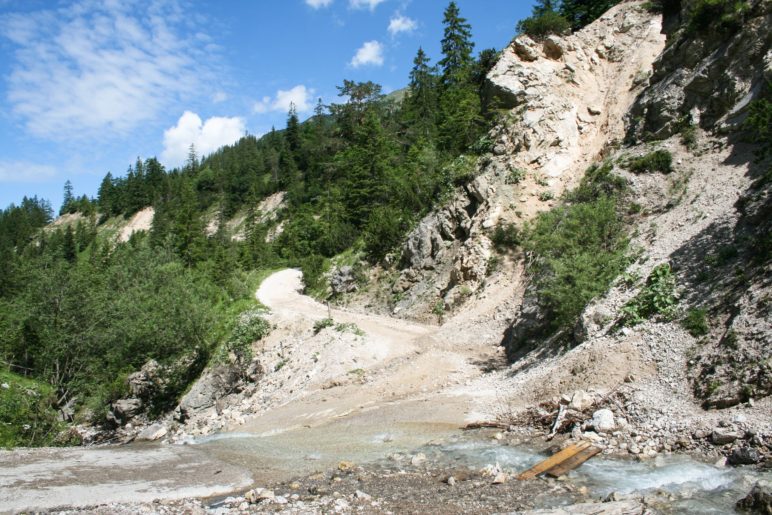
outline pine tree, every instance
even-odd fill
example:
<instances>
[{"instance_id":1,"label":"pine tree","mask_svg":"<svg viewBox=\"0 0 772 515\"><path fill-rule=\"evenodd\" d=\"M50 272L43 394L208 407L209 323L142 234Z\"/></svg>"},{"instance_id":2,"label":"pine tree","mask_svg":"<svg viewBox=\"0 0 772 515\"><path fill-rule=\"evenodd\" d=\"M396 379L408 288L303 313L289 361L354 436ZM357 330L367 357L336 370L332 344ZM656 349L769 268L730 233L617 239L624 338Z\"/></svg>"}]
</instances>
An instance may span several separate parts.
<instances>
[{"instance_id":1,"label":"pine tree","mask_svg":"<svg viewBox=\"0 0 772 515\"><path fill-rule=\"evenodd\" d=\"M455 84L463 81L473 61L472 54L474 46L471 33L471 26L466 19L460 16L460 12L455 2L451 1L444 13L444 36L441 43L443 58L439 63L442 70L442 81L444 85Z\"/></svg>"},{"instance_id":2,"label":"pine tree","mask_svg":"<svg viewBox=\"0 0 772 515\"><path fill-rule=\"evenodd\" d=\"M285 138L289 147L290 151L296 154L300 149L301 141L299 121L297 114L295 103L291 103L290 106L287 119L287 123L285 133Z\"/></svg>"},{"instance_id":3,"label":"pine tree","mask_svg":"<svg viewBox=\"0 0 772 515\"><path fill-rule=\"evenodd\" d=\"M73 189L73 185L69 179L64 183L63 201L60 210L59 214L62 215L70 212L74 200Z\"/></svg>"},{"instance_id":4,"label":"pine tree","mask_svg":"<svg viewBox=\"0 0 772 515\"><path fill-rule=\"evenodd\" d=\"M70 263L74 263L77 258L77 248L75 240L75 236L72 229L72 225L68 225L64 233L64 236L62 244L62 254L65 260Z\"/></svg>"},{"instance_id":5,"label":"pine tree","mask_svg":"<svg viewBox=\"0 0 772 515\"><path fill-rule=\"evenodd\" d=\"M569 21L571 25L571 29L575 31L580 29L587 25L601 16L610 8L619 3L619 0L562 0L560 7L558 11L561 15Z\"/></svg>"},{"instance_id":6,"label":"pine tree","mask_svg":"<svg viewBox=\"0 0 772 515\"><path fill-rule=\"evenodd\" d=\"M438 101L434 68L429 65L430 60L420 46L410 74L409 94L404 103L405 116L417 135L424 138L431 139L435 129L438 110Z\"/></svg>"}]
</instances>

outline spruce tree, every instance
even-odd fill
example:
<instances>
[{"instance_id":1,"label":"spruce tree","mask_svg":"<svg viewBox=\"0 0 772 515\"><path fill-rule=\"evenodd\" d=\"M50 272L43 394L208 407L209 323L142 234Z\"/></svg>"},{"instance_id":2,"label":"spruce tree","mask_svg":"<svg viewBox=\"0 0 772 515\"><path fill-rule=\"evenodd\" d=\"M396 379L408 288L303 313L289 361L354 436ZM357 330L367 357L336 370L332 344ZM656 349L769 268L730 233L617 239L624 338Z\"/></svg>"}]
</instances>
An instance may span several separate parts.
<instances>
[{"instance_id":1,"label":"spruce tree","mask_svg":"<svg viewBox=\"0 0 772 515\"><path fill-rule=\"evenodd\" d=\"M436 119L438 112L438 101L434 68L429 65L430 60L423 50L419 47L410 75L409 94L404 104L405 115L408 123L419 137L431 139L435 131Z\"/></svg>"},{"instance_id":2,"label":"spruce tree","mask_svg":"<svg viewBox=\"0 0 772 515\"><path fill-rule=\"evenodd\" d=\"M62 215L69 212L72 206L74 200L73 189L73 185L69 179L64 183L63 201L60 210L59 214Z\"/></svg>"},{"instance_id":3,"label":"spruce tree","mask_svg":"<svg viewBox=\"0 0 772 515\"><path fill-rule=\"evenodd\" d=\"M471 26L466 19L460 16L460 12L455 2L451 1L444 13L444 36L441 43L443 58L439 63L442 70L442 81L445 86L463 81L466 73L473 61L472 53L474 46L471 33Z\"/></svg>"}]
</instances>

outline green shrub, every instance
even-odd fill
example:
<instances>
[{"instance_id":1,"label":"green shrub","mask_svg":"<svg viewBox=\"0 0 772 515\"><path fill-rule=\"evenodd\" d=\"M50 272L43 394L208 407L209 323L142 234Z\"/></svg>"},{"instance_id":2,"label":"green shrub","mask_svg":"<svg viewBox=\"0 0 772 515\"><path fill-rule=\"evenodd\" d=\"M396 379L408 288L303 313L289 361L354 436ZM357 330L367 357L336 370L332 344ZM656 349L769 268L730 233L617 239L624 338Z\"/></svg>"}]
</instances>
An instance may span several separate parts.
<instances>
[{"instance_id":1,"label":"green shrub","mask_svg":"<svg viewBox=\"0 0 772 515\"><path fill-rule=\"evenodd\" d=\"M47 384L22 377L4 370L0 370L0 448L10 448L18 446L43 446L53 444L56 436L63 426L58 420L58 414L55 408L56 398L52 388Z\"/></svg>"},{"instance_id":2,"label":"green shrub","mask_svg":"<svg viewBox=\"0 0 772 515\"><path fill-rule=\"evenodd\" d=\"M554 195L551 191L547 190L543 191L541 191L538 196L539 200L545 202L554 199Z\"/></svg>"},{"instance_id":3,"label":"green shrub","mask_svg":"<svg viewBox=\"0 0 772 515\"><path fill-rule=\"evenodd\" d=\"M626 255L628 240L624 224L618 213L616 199L603 196L591 202L563 206L541 214L527 233L523 247L533 254L534 279L539 299L550 312L550 330L568 329L573 326L584 308L590 300L606 291L611 283L624 269L628 262Z\"/></svg>"},{"instance_id":4,"label":"green shrub","mask_svg":"<svg viewBox=\"0 0 772 515\"><path fill-rule=\"evenodd\" d=\"M315 334L317 334L326 328L333 327L335 324L333 318L325 318L315 322L313 328Z\"/></svg>"},{"instance_id":5,"label":"green shrub","mask_svg":"<svg viewBox=\"0 0 772 515\"><path fill-rule=\"evenodd\" d=\"M262 316L264 311L260 310L249 310L240 314L234 327L225 345L225 350L234 354L239 364L244 365L248 364L252 359L252 343L261 339L268 335L271 329L270 325Z\"/></svg>"},{"instance_id":6,"label":"green shrub","mask_svg":"<svg viewBox=\"0 0 772 515\"><path fill-rule=\"evenodd\" d=\"M464 155L462 154L445 167L444 172L450 183L459 186L467 183L475 178L477 171L477 157L473 155Z\"/></svg>"},{"instance_id":7,"label":"green shrub","mask_svg":"<svg viewBox=\"0 0 772 515\"><path fill-rule=\"evenodd\" d=\"M745 15L750 9L750 3L746 0L696 0L693 5L687 28L687 33L707 36L717 33L721 35L731 34L742 28Z\"/></svg>"},{"instance_id":8,"label":"green shrub","mask_svg":"<svg viewBox=\"0 0 772 515\"><path fill-rule=\"evenodd\" d=\"M524 170L516 167L511 167L505 181L506 184L518 184L524 179L526 174Z\"/></svg>"},{"instance_id":9,"label":"green shrub","mask_svg":"<svg viewBox=\"0 0 772 515\"><path fill-rule=\"evenodd\" d=\"M566 18L554 11L547 11L539 16L533 16L522 20L518 22L517 27L518 32L526 34L535 39L543 39L550 35L565 35L570 33L571 29L571 23Z\"/></svg>"},{"instance_id":10,"label":"green shrub","mask_svg":"<svg viewBox=\"0 0 772 515\"><path fill-rule=\"evenodd\" d=\"M326 291L327 285L325 278L325 273L329 266L328 261L321 256L317 255L310 255L300 261L300 266L303 276L303 281L306 292L322 295Z\"/></svg>"},{"instance_id":11,"label":"green shrub","mask_svg":"<svg viewBox=\"0 0 772 515\"><path fill-rule=\"evenodd\" d=\"M676 312L677 300L675 293L676 282L669 264L665 263L654 268L649 276L643 289L630 301L622 309L623 316L621 320L623 325L636 325L655 316L661 316L667 319L672 319Z\"/></svg>"},{"instance_id":12,"label":"green shrub","mask_svg":"<svg viewBox=\"0 0 772 515\"><path fill-rule=\"evenodd\" d=\"M400 209L389 206L385 206L374 209L364 229L363 237L366 256L373 262L379 262L400 243L410 226L409 221L409 214Z\"/></svg>"},{"instance_id":13,"label":"green shrub","mask_svg":"<svg viewBox=\"0 0 772 515\"><path fill-rule=\"evenodd\" d=\"M682 319L681 324L692 336L697 337L706 335L709 331L709 326L707 320L707 312L705 309L693 308L688 310L684 318Z\"/></svg>"},{"instance_id":14,"label":"green shrub","mask_svg":"<svg viewBox=\"0 0 772 515\"><path fill-rule=\"evenodd\" d=\"M657 150L643 156L629 159L626 164L627 168L631 171L635 173L655 172L668 173L672 172L672 156L670 152L666 150Z\"/></svg>"},{"instance_id":15,"label":"green shrub","mask_svg":"<svg viewBox=\"0 0 772 515\"><path fill-rule=\"evenodd\" d=\"M519 245L521 238L520 232L515 224L500 224L495 227L491 237L491 239L497 251L502 252L508 251L513 249Z\"/></svg>"},{"instance_id":16,"label":"green shrub","mask_svg":"<svg viewBox=\"0 0 772 515\"><path fill-rule=\"evenodd\" d=\"M603 196L613 197L625 191L627 187L627 181L623 178L613 173L613 164L610 162L606 162L601 165L595 163L587 169L579 186L567 194L566 197L570 202L592 202Z\"/></svg>"},{"instance_id":17,"label":"green shrub","mask_svg":"<svg viewBox=\"0 0 772 515\"><path fill-rule=\"evenodd\" d=\"M758 162L772 155L772 101L765 98L760 98L750 103L748 115L742 126L747 135L750 142L758 144L759 148L754 152ZM768 92L772 92L772 87L767 83L766 87Z\"/></svg>"}]
</instances>

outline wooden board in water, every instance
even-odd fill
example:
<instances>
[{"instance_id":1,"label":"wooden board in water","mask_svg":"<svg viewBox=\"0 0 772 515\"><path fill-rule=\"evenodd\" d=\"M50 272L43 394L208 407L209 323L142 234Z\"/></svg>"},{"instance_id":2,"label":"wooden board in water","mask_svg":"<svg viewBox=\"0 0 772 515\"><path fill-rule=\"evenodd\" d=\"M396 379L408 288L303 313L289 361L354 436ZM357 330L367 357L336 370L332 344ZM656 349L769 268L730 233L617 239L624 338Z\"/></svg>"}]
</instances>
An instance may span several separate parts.
<instances>
[{"instance_id":1,"label":"wooden board in water","mask_svg":"<svg viewBox=\"0 0 772 515\"><path fill-rule=\"evenodd\" d=\"M557 478L573 470L594 456L601 452L600 448L592 446L586 448L559 464L546 471L545 474L551 477Z\"/></svg>"},{"instance_id":2,"label":"wooden board in water","mask_svg":"<svg viewBox=\"0 0 772 515\"><path fill-rule=\"evenodd\" d=\"M590 446L590 442L583 441L576 444L573 444L560 451L559 451L548 458L538 463L529 469L517 476L517 480L526 480L535 477L560 464Z\"/></svg>"}]
</instances>

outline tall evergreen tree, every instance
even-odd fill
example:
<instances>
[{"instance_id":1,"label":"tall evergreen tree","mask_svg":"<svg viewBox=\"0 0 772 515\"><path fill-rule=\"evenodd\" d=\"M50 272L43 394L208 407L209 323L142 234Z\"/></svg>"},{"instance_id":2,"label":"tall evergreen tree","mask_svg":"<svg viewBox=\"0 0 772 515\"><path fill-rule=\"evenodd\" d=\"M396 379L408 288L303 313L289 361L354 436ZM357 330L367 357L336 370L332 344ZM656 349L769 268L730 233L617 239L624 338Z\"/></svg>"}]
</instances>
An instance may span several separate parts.
<instances>
[{"instance_id":1,"label":"tall evergreen tree","mask_svg":"<svg viewBox=\"0 0 772 515\"><path fill-rule=\"evenodd\" d=\"M63 201L60 210L59 214L62 215L69 212L72 207L74 199L73 186L69 179L65 181L63 195Z\"/></svg>"},{"instance_id":2,"label":"tall evergreen tree","mask_svg":"<svg viewBox=\"0 0 772 515\"><path fill-rule=\"evenodd\" d=\"M420 46L413 63L414 65L410 74L409 93L403 105L406 112L405 115L409 124L414 128L414 132L420 137L431 139L435 130L438 107L437 82L434 68L430 66L430 60Z\"/></svg>"},{"instance_id":3,"label":"tall evergreen tree","mask_svg":"<svg viewBox=\"0 0 772 515\"><path fill-rule=\"evenodd\" d=\"M77 247L73 230L71 225L68 225L65 231L62 246L62 254L65 260L70 263L74 263L77 258Z\"/></svg>"},{"instance_id":4,"label":"tall evergreen tree","mask_svg":"<svg viewBox=\"0 0 772 515\"><path fill-rule=\"evenodd\" d=\"M442 70L442 80L444 85L455 84L463 81L468 70L473 61L472 53L474 46L471 33L471 26L466 19L460 16L459 8L455 2L451 1L444 13L444 36L441 42L443 58L439 63Z\"/></svg>"}]
</instances>

